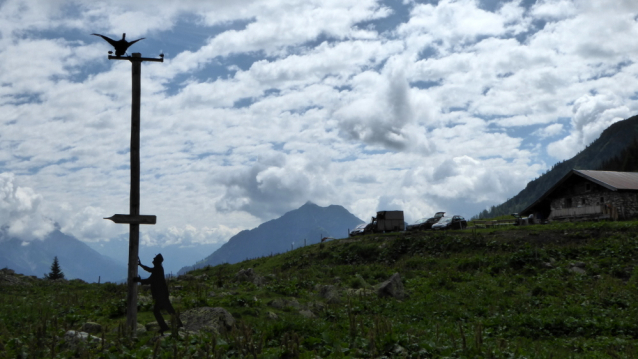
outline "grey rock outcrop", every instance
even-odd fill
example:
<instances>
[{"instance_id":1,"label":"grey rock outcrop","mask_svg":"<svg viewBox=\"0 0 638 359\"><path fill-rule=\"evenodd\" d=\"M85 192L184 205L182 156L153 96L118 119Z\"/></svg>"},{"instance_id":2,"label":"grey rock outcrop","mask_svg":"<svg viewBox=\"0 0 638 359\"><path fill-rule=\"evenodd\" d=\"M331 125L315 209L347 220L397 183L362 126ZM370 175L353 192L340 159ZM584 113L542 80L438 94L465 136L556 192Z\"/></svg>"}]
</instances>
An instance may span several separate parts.
<instances>
[{"instance_id":1,"label":"grey rock outcrop","mask_svg":"<svg viewBox=\"0 0 638 359\"><path fill-rule=\"evenodd\" d=\"M235 275L233 281L241 283L244 282L249 282L259 286L263 285L265 283L265 279L254 272L253 268L246 269L242 269L237 273Z\"/></svg>"},{"instance_id":2,"label":"grey rock outcrop","mask_svg":"<svg viewBox=\"0 0 638 359\"><path fill-rule=\"evenodd\" d=\"M332 285L323 285L318 287L318 295L322 298L328 303L333 304L337 304L341 302L340 297L340 295L336 287Z\"/></svg>"},{"instance_id":3,"label":"grey rock outcrop","mask_svg":"<svg viewBox=\"0 0 638 359\"><path fill-rule=\"evenodd\" d=\"M583 268L575 266L574 266L569 269L572 273L573 273L581 275L585 275L588 273Z\"/></svg>"},{"instance_id":4,"label":"grey rock outcrop","mask_svg":"<svg viewBox=\"0 0 638 359\"><path fill-rule=\"evenodd\" d=\"M101 343L101 339L95 336L93 336L86 332L70 330L65 333L64 338L65 341L68 346L73 347L77 346L80 343L87 343L92 346L96 346Z\"/></svg>"},{"instance_id":5,"label":"grey rock outcrop","mask_svg":"<svg viewBox=\"0 0 638 359\"><path fill-rule=\"evenodd\" d=\"M392 297L396 299L402 299L406 297L406 295L402 281L399 273L394 273L389 279L377 286L377 295L380 297Z\"/></svg>"},{"instance_id":6,"label":"grey rock outcrop","mask_svg":"<svg viewBox=\"0 0 638 359\"><path fill-rule=\"evenodd\" d=\"M300 311L299 310L299 314L304 317L307 318L314 318L315 316L313 312L309 310L305 309Z\"/></svg>"},{"instance_id":7,"label":"grey rock outcrop","mask_svg":"<svg viewBox=\"0 0 638 359\"><path fill-rule=\"evenodd\" d=\"M180 318L184 325L184 330L194 332L205 331L217 333L232 329L235 324L235 320L231 313L220 307L201 307L187 310L180 315Z\"/></svg>"}]
</instances>

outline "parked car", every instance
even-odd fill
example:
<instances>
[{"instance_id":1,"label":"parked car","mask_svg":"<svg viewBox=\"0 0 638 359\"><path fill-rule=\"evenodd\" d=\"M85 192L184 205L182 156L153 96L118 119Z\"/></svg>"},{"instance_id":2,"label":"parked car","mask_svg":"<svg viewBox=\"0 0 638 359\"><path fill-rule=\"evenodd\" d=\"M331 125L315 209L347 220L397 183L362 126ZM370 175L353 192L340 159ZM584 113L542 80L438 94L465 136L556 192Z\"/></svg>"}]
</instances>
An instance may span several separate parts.
<instances>
[{"instance_id":1,"label":"parked car","mask_svg":"<svg viewBox=\"0 0 638 359\"><path fill-rule=\"evenodd\" d=\"M450 217L445 217L441 218L438 222L432 225L432 230L458 229L465 229L467 226L467 222L462 216L457 215Z\"/></svg>"},{"instance_id":2,"label":"parked car","mask_svg":"<svg viewBox=\"0 0 638 359\"><path fill-rule=\"evenodd\" d=\"M361 235L365 234L366 228L366 227L370 225L366 223L362 223L349 232L349 236L352 237L357 235Z\"/></svg>"},{"instance_id":3,"label":"parked car","mask_svg":"<svg viewBox=\"0 0 638 359\"><path fill-rule=\"evenodd\" d=\"M415 224L411 224L406 227L406 230L410 231L415 230L419 230L423 229L423 225L424 227L426 223L428 219L429 218L423 218L413 223Z\"/></svg>"},{"instance_id":4,"label":"parked car","mask_svg":"<svg viewBox=\"0 0 638 359\"><path fill-rule=\"evenodd\" d=\"M429 218L426 222L422 227L421 229L432 229L432 226L437 223L442 219L440 218L444 218L445 212L437 212L434 216L434 217Z\"/></svg>"}]
</instances>

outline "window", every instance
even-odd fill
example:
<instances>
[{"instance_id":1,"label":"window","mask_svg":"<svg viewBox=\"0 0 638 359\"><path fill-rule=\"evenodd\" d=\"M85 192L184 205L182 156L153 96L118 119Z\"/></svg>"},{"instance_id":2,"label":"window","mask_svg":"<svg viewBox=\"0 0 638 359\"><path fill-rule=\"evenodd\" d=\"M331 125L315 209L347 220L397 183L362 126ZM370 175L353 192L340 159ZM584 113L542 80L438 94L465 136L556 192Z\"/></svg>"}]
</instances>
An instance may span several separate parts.
<instances>
[{"instance_id":1,"label":"window","mask_svg":"<svg viewBox=\"0 0 638 359\"><path fill-rule=\"evenodd\" d=\"M565 203L564 207L567 208L571 208L572 206L572 198L567 198L565 199Z\"/></svg>"},{"instance_id":2,"label":"window","mask_svg":"<svg viewBox=\"0 0 638 359\"><path fill-rule=\"evenodd\" d=\"M591 191L592 187L590 183L587 183L585 186L585 188L586 192L587 192Z\"/></svg>"},{"instance_id":3,"label":"window","mask_svg":"<svg viewBox=\"0 0 638 359\"><path fill-rule=\"evenodd\" d=\"M600 197L600 204L604 204L604 197Z\"/></svg>"}]
</instances>

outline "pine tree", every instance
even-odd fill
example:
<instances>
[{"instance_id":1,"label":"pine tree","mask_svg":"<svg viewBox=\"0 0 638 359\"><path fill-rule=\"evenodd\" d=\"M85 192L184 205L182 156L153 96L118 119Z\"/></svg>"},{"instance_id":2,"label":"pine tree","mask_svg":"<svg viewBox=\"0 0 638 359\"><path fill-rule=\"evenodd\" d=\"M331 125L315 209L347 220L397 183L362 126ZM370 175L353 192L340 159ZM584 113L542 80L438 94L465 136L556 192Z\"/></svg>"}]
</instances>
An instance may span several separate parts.
<instances>
[{"instance_id":1,"label":"pine tree","mask_svg":"<svg viewBox=\"0 0 638 359\"><path fill-rule=\"evenodd\" d=\"M57 257L56 255L53 262L51 266L51 272L48 274L44 275L46 279L54 280L57 279L64 279L64 274L61 270Z\"/></svg>"}]
</instances>

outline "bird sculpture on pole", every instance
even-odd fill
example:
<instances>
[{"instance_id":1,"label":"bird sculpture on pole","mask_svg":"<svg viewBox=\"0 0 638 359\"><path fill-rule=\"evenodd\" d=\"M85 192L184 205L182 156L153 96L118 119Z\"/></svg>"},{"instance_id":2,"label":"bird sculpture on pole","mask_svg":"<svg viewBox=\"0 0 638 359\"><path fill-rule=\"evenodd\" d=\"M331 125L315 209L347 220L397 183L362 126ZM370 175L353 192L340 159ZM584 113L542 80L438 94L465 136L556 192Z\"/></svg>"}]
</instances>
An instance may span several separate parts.
<instances>
[{"instance_id":1,"label":"bird sculpture on pole","mask_svg":"<svg viewBox=\"0 0 638 359\"><path fill-rule=\"evenodd\" d=\"M142 38L129 42L125 38L127 33L123 33L122 39L117 41L103 35L94 33L90 35L92 35L101 37L113 46L115 50L115 56L119 57L127 53L126 51L130 46L139 41L146 38Z\"/></svg>"}]
</instances>

